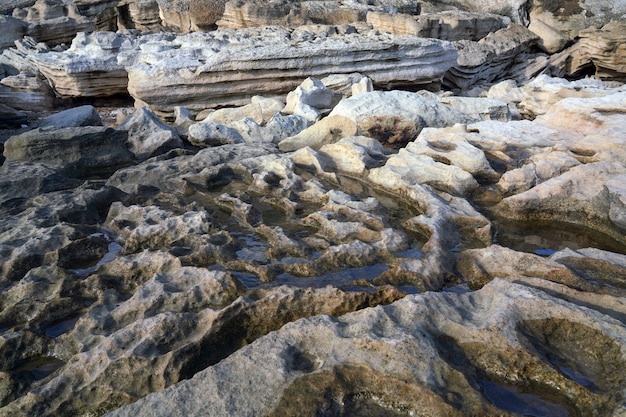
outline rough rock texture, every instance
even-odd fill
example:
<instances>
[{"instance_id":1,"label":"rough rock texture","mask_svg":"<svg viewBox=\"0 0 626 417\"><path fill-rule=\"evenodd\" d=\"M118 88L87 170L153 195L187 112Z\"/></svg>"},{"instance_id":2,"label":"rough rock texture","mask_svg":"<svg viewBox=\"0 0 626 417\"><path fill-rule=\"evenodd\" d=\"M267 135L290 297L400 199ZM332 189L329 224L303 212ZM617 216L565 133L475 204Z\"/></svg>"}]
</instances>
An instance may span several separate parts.
<instances>
[{"instance_id":1,"label":"rough rock texture","mask_svg":"<svg viewBox=\"0 0 626 417\"><path fill-rule=\"evenodd\" d=\"M525 51L535 44L537 37L525 27L518 25L513 25L490 34L477 42L463 40L455 42L456 47L459 52L459 57L456 65L448 71L445 77L445 83L463 90L469 89L483 82L493 82L499 80L513 64L513 58Z\"/></svg>"},{"instance_id":2,"label":"rough rock texture","mask_svg":"<svg viewBox=\"0 0 626 417\"><path fill-rule=\"evenodd\" d=\"M14 162L41 163L48 166L60 168L67 174L71 176L82 178L114 172L118 168L128 165L133 161L132 155L126 147L127 134L103 127L58 128L48 127L35 129L10 138L4 145L4 155L7 162Z\"/></svg>"},{"instance_id":3,"label":"rough rock texture","mask_svg":"<svg viewBox=\"0 0 626 417\"><path fill-rule=\"evenodd\" d=\"M477 292L462 294L431 293L408 297L391 305L334 318L323 316L299 321L261 339L187 381L109 414L110 417L155 415L155 411L173 416L204 415L262 415L315 414L320 412L398 415L510 415L523 407L526 413L547 412L551 415L567 415L571 413L612 415L621 409L624 365L623 352L626 330L617 317L624 312L617 305L612 317L583 306L584 302L568 301L567 289L561 286L551 288L551 295L526 283L513 283L497 280ZM494 404L484 404L483 395L493 399ZM509 394L509 402L497 398L505 393ZM587 355L598 348L599 354ZM225 397L220 392L233 393Z\"/></svg>"},{"instance_id":4,"label":"rough rock texture","mask_svg":"<svg viewBox=\"0 0 626 417\"><path fill-rule=\"evenodd\" d=\"M394 13L395 14L371 12L367 13L367 20L376 30L387 31L399 35L414 35L424 37L441 39L450 41L463 40L479 41L490 33L505 28L511 23L510 19L500 15L480 13L473 13L457 11L448 11L439 13L424 14L416 16Z\"/></svg>"},{"instance_id":5,"label":"rough rock texture","mask_svg":"<svg viewBox=\"0 0 626 417\"><path fill-rule=\"evenodd\" d=\"M384 144L394 147L400 147L413 140L424 127L444 127L459 123L473 121L470 116L448 107L418 93L395 90L387 92L376 91L368 93L363 93L341 101L328 116L333 117L339 117L351 120L356 126L357 134L366 135L377 139Z\"/></svg>"},{"instance_id":6,"label":"rough rock texture","mask_svg":"<svg viewBox=\"0 0 626 417\"><path fill-rule=\"evenodd\" d=\"M577 50L580 56L574 56L575 61L571 65L570 72L574 74L580 71L590 64L595 68L595 75L600 78L624 78L626 75L626 51L624 46L626 38L626 29L620 21L616 20L608 23L598 30L594 28L587 29L579 33L580 39Z\"/></svg>"},{"instance_id":7,"label":"rough rock texture","mask_svg":"<svg viewBox=\"0 0 626 417\"><path fill-rule=\"evenodd\" d=\"M456 53L449 43L413 37L396 37L388 34L364 33L338 33L336 27L328 26L302 27L292 31L276 28L250 29L246 32L219 31L211 34L180 37L167 45L157 45L153 48L143 47L133 64L127 67L129 75L128 91L137 101L147 103L155 112L170 113L174 106L182 105L196 111L209 107L231 104L244 104L253 96L285 93L293 89L309 76L321 78L332 73L348 73L359 72L369 77L377 86L438 84L446 70L455 63ZM228 83L229 89L223 89L224 83ZM393 67L387 64L393 60Z\"/></svg>"}]
</instances>

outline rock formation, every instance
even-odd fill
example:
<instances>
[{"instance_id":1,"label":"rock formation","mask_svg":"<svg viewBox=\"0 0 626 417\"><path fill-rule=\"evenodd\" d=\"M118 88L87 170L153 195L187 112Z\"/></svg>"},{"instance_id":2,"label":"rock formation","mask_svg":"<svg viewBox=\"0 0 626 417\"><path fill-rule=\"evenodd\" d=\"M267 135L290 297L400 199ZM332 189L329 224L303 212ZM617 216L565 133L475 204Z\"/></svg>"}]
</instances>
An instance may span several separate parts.
<instances>
[{"instance_id":1,"label":"rock formation","mask_svg":"<svg viewBox=\"0 0 626 417\"><path fill-rule=\"evenodd\" d=\"M623 84L622 27L599 15L595 0L568 3L516 0L505 2L326 1L66 0L6 0L0 7L4 31L0 37L0 140L0 416L218 416L353 415L622 416L626 389L626 164L626 90ZM74 34L83 22L98 30ZM610 1L618 14L622 3Z\"/></svg>"}]
</instances>

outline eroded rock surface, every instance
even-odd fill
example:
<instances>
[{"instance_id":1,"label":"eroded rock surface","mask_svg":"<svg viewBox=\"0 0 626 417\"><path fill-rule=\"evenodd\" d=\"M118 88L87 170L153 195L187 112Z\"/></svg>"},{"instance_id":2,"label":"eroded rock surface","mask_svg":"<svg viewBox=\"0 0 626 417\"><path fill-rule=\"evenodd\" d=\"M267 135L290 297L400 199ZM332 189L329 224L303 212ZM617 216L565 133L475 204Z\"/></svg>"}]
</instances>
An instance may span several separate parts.
<instances>
[{"instance_id":1,"label":"eroded rock surface","mask_svg":"<svg viewBox=\"0 0 626 417\"><path fill-rule=\"evenodd\" d=\"M621 26L604 21L614 14L593 16L596 3L504 2L327 1L293 2L278 1L114 0L8 0L2 4L0 46L17 41L0 55L0 120L7 128L0 135L0 416L277 415L370 415L617 416L624 413L626 338L626 186L625 103L620 50ZM70 47L55 44L71 38L83 22L102 31L78 34ZM579 76L586 72L596 78L566 81L549 75Z\"/></svg>"}]
</instances>

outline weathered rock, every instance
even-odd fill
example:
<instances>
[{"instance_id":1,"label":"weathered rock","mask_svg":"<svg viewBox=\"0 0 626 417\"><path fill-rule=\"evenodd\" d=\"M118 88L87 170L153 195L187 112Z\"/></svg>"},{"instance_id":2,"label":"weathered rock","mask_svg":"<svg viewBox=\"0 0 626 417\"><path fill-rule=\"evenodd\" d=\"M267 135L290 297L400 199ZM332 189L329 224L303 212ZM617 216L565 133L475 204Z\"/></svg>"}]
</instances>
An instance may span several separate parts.
<instances>
[{"instance_id":1,"label":"weathered rock","mask_svg":"<svg viewBox=\"0 0 626 417\"><path fill-rule=\"evenodd\" d=\"M626 12L626 4L619 0L611 0L607 2L599 0L584 0L580 2L571 2L563 3L546 0L538 0L533 2L531 6L528 10L530 15L530 21L539 19L572 39L578 38L580 32L588 28L594 27L598 28L603 26L612 21L619 21Z\"/></svg>"},{"instance_id":2,"label":"weathered rock","mask_svg":"<svg viewBox=\"0 0 626 417\"><path fill-rule=\"evenodd\" d=\"M14 46L14 42L19 39L26 35L27 25L26 23L20 20L6 15L0 14L0 25L3 29L0 35L0 52L7 48Z\"/></svg>"},{"instance_id":3,"label":"weathered rock","mask_svg":"<svg viewBox=\"0 0 626 417\"><path fill-rule=\"evenodd\" d=\"M334 108L329 117L338 116L352 120L357 126L356 134L375 138L385 145L396 147L400 147L413 140L424 127L445 127L460 123L470 122L470 118L464 114L417 93L396 90L387 92L376 91L369 93L365 93L343 100Z\"/></svg>"},{"instance_id":4,"label":"weathered rock","mask_svg":"<svg viewBox=\"0 0 626 417\"><path fill-rule=\"evenodd\" d=\"M49 86L41 76L37 76L31 72L23 71L16 75L8 76L0 80L0 97L6 105L16 109L31 111L45 111L54 109L54 94Z\"/></svg>"},{"instance_id":5,"label":"weathered rock","mask_svg":"<svg viewBox=\"0 0 626 417\"><path fill-rule=\"evenodd\" d=\"M479 182L488 182L497 179L498 175L493 169L489 163L483 151L478 147L470 143L466 138L467 132L467 127L463 124L448 128L425 128L415 140L407 145L406 149L412 153L424 155L428 156L434 160L447 165L454 165L473 175Z\"/></svg>"},{"instance_id":6,"label":"weathered rock","mask_svg":"<svg viewBox=\"0 0 626 417\"><path fill-rule=\"evenodd\" d=\"M175 148L182 147L183 143L176 130L159 119L159 117L147 107L143 107L138 109L115 130L127 132L129 148L137 159L146 159L166 152Z\"/></svg>"},{"instance_id":7,"label":"weathered rock","mask_svg":"<svg viewBox=\"0 0 626 417\"><path fill-rule=\"evenodd\" d=\"M95 107L90 105L86 105L59 112L47 117L37 123L38 128L56 127L54 128L80 127L85 126L102 126L103 124L100 116Z\"/></svg>"},{"instance_id":8,"label":"weathered rock","mask_svg":"<svg viewBox=\"0 0 626 417\"><path fill-rule=\"evenodd\" d=\"M553 54L559 52L564 49L566 45L570 42L570 39L555 28L538 19L532 19L528 27L529 30L536 34L539 38L537 45L544 51L550 54Z\"/></svg>"},{"instance_id":9,"label":"weathered rock","mask_svg":"<svg viewBox=\"0 0 626 417\"><path fill-rule=\"evenodd\" d=\"M77 32L83 32L94 31L96 28L94 21L80 14L73 2L59 2L51 0L37 0L32 6L21 9L14 9L13 16L21 19L28 23L27 34L38 41L53 45L71 42Z\"/></svg>"},{"instance_id":10,"label":"weathered rock","mask_svg":"<svg viewBox=\"0 0 626 417\"><path fill-rule=\"evenodd\" d=\"M490 83L501 80L506 71L512 66L516 57L523 52L527 50L536 43L537 37L530 31L521 25L510 25L510 26L490 34L477 42L463 40L455 42L459 55L457 65L451 68L444 78L445 84L463 90L467 90L481 83Z\"/></svg>"},{"instance_id":11,"label":"weathered rock","mask_svg":"<svg viewBox=\"0 0 626 417\"><path fill-rule=\"evenodd\" d=\"M619 20L615 20L608 23L598 30L595 28L590 28L579 32L579 48L576 50L580 56L574 55L570 70L571 74L576 74L589 65L594 65L596 78L613 78L624 79L626 76L626 52L623 51L623 45L626 38L626 30Z\"/></svg>"},{"instance_id":12,"label":"weathered rock","mask_svg":"<svg viewBox=\"0 0 626 417\"><path fill-rule=\"evenodd\" d=\"M276 99L255 96L251 98L250 103L240 107L230 108L224 108L218 109L210 113L203 121L217 123L225 125L230 125L235 122L248 118L252 119L256 123L260 125L264 125L268 123L276 113L279 113L284 107L284 103Z\"/></svg>"},{"instance_id":13,"label":"weathered rock","mask_svg":"<svg viewBox=\"0 0 626 417\"><path fill-rule=\"evenodd\" d=\"M313 78L308 78L294 90L287 95L286 104L282 112L289 114L294 114L299 115L313 122L318 121L323 111L329 111L341 100L341 95L326 87L320 80Z\"/></svg>"},{"instance_id":14,"label":"weathered rock","mask_svg":"<svg viewBox=\"0 0 626 417\"><path fill-rule=\"evenodd\" d=\"M79 185L82 181L66 177L57 169L51 168L40 163L7 162L0 168L0 205L4 205L12 200L17 201L37 196L37 195L54 191L73 188Z\"/></svg>"},{"instance_id":15,"label":"weathered rock","mask_svg":"<svg viewBox=\"0 0 626 417\"><path fill-rule=\"evenodd\" d=\"M321 316L292 323L244 348L218 364L175 386L111 413L109 417L146 416L156 409L173 416L208 414L215 415L260 415L311 414L331 407L338 412L378 412L388 415L402 415L408 410L420 415L501 415L515 412L511 405L484 394L503 390L521 401L521 392L530 392L539 399L525 410L549 410L550 414L602 410L607 414L618 413L621 406L624 361L622 355L626 330L619 320L566 299L567 289L554 286L551 295L529 285L496 280L476 293L454 294L431 293L408 297L389 306L350 314L337 319ZM555 365L538 352L552 351L572 369L585 369L584 379L573 379L563 365ZM598 387L591 392L575 380ZM607 363L614 363L609 374L604 370ZM453 407L447 399L451 396L457 399ZM599 355L588 354L598 348Z\"/></svg>"},{"instance_id":16,"label":"weathered rock","mask_svg":"<svg viewBox=\"0 0 626 417\"><path fill-rule=\"evenodd\" d=\"M412 37L397 37L389 34L361 33L338 35L334 27L304 27L291 31L274 27L234 32L224 30L211 33L181 36L166 45L156 43L153 48L143 47L132 65L128 65L129 78L128 91L137 101L146 103L157 112L170 113L175 106L184 105L192 111L214 106L246 104L251 96L285 93L294 89L306 78L312 75L319 78L339 72L349 74L358 71L371 78L374 84L380 87L411 84L412 86L438 84L444 72L455 63L456 54L451 45L442 41ZM230 88L223 88L225 82Z\"/></svg>"},{"instance_id":17,"label":"weathered rock","mask_svg":"<svg viewBox=\"0 0 626 417\"><path fill-rule=\"evenodd\" d=\"M540 184L525 192L505 198L493 208L497 215L506 218L525 221L542 221L567 223L589 228L608 236L621 244L626 243L624 231L620 222L616 224L610 217L610 208L615 202L613 214L620 207L621 191L614 189L618 193L614 194L604 185L609 181L626 173L626 168L622 162L598 162L573 167L565 173Z\"/></svg>"},{"instance_id":18,"label":"weathered rock","mask_svg":"<svg viewBox=\"0 0 626 417\"><path fill-rule=\"evenodd\" d=\"M72 97L107 97L127 93L128 76L126 71L122 65L118 63L118 54L123 50L133 49L133 37L109 32L96 32L88 34L82 32L77 34L68 50L61 52L52 52L48 51L41 53L30 51L28 53L22 52L27 60L33 65L47 78L57 96L65 98Z\"/></svg>"},{"instance_id":19,"label":"weathered rock","mask_svg":"<svg viewBox=\"0 0 626 417\"><path fill-rule=\"evenodd\" d=\"M418 16L393 13L394 14L371 12L367 13L367 20L376 30L387 31L399 35L413 35L423 37L434 38L451 41L464 40L478 41L490 33L507 27L511 23L511 19L498 14L480 13L474 13L459 11L449 11L440 13L422 14Z\"/></svg>"},{"instance_id":20,"label":"weathered rock","mask_svg":"<svg viewBox=\"0 0 626 417\"><path fill-rule=\"evenodd\" d=\"M609 137L619 137L624 128L623 121L626 110L626 91L610 92L614 94L602 95L607 91L602 91L600 96L588 98L580 98L572 97L561 100L550 107L547 113L536 119L537 122L549 127L565 131L575 137L590 135L603 135Z\"/></svg>"},{"instance_id":21,"label":"weathered rock","mask_svg":"<svg viewBox=\"0 0 626 417\"><path fill-rule=\"evenodd\" d=\"M457 97L451 96L449 97L442 97L437 100L442 103L465 114L474 121L485 120L489 120L510 121L512 117L509 106L506 102L494 99L477 97Z\"/></svg>"},{"instance_id":22,"label":"weathered rock","mask_svg":"<svg viewBox=\"0 0 626 417\"><path fill-rule=\"evenodd\" d=\"M28 116L25 114L17 111L3 104L0 104L0 129L19 128L28 121Z\"/></svg>"},{"instance_id":23,"label":"weathered rock","mask_svg":"<svg viewBox=\"0 0 626 417\"><path fill-rule=\"evenodd\" d=\"M103 127L54 128L54 127L35 129L10 138L4 145L4 155L7 162L16 162L39 163L62 170L66 175L77 177L88 177L110 173L121 167L129 165L134 159L126 147L127 133Z\"/></svg>"},{"instance_id":24,"label":"weathered rock","mask_svg":"<svg viewBox=\"0 0 626 417\"><path fill-rule=\"evenodd\" d=\"M342 116L328 116L302 131L279 142L279 149L286 152L308 147L314 149L318 149L326 144L334 143L345 137L353 136L357 134L357 126L353 119Z\"/></svg>"},{"instance_id":25,"label":"weathered rock","mask_svg":"<svg viewBox=\"0 0 626 417\"><path fill-rule=\"evenodd\" d=\"M224 125L212 122L203 122L201 123L192 124L189 128L189 133L188 140L194 145L202 147L225 145L226 144L235 144L244 142L243 138L237 130Z\"/></svg>"},{"instance_id":26,"label":"weathered rock","mask_svg":"<svg viewBox=\"0 0 626 417\"><path fill-rule=\"evenodd\" d=\"M216 24L221 28L244 28L274 25L289 27L295 27L310 24L321 24L342 25L365 21L368 10L381 10L386 6L377 5L372 2L356 1L352 2L332 1L319 2L315 1L292 2L285 0L269 2L242 0L234 0L226 2L223 16ZM403 6L419 13L419 3L412 1ZM394 6L384 4L388 7Z\"/></svg>"}]
</instances>

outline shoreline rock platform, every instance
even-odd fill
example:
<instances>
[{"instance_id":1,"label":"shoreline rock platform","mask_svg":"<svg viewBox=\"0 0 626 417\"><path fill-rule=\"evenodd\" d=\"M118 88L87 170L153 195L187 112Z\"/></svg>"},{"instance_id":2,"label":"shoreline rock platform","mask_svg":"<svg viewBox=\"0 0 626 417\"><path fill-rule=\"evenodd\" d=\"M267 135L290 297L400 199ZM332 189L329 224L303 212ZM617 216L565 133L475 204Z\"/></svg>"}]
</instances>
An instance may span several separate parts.
<instances>
[{"instance_id":1,"label":"shoreline rock platform","mask_svg":"<svg viewBox=\"0 0 626 417\"><path fill-rule=\"evenodd\" d=\"M0 5L0 281L0 416L354 416L624 416L626 405L626 65L623 1L575 3L459 1L452 5L429 1L145 0L11 0Z\"/></svg>"}]
</instances>

